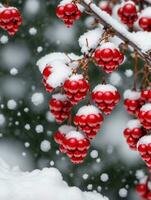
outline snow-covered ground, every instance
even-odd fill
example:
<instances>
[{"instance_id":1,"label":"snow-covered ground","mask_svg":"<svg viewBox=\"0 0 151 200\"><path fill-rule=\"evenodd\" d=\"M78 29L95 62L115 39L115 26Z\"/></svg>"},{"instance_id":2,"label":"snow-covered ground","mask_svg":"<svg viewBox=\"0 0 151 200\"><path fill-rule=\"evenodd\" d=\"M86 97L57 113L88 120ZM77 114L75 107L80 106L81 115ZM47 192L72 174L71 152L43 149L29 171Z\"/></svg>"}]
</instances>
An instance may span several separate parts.
<instances>
[{"instance_id":1,"label":"snow-covered ground","mask_svg":"<svg viewBox=\"0 0 151 200\"><path fill-rule=\"evenodd\" d=\"M83 192L79 189L76 187L69 187L65 181L63 181L62 176L58 170L54 168L45 168L42 170L35 170L31 172L23 172L19 170L20 169L16 167L14 168L10 168L1 158L0 161L0 199L3 200L43 200L41 199L48 200L52 199L55 200L108 200L108 198L104 197L101 195L95 192Z\"/></svg>"}]
</instances>

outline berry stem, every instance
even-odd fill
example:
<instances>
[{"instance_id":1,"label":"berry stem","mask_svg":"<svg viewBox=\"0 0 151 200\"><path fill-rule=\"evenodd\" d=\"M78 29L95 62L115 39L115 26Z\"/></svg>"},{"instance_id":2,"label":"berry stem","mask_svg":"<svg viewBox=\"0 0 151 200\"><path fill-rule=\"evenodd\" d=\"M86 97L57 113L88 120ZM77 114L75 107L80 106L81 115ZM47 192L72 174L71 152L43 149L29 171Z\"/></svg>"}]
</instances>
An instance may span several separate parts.
<instances>
[{"instance_id":1,"label":"berry stem","mask_svg":"<svg viewBox=\"0 0 151 200\"><path fill-rule=\"evenodd\" d=\"M134 88L132 89L137 90L137 85L138 71L138 54L136 50L134 52Z\"/></svg>"}]
</instances>

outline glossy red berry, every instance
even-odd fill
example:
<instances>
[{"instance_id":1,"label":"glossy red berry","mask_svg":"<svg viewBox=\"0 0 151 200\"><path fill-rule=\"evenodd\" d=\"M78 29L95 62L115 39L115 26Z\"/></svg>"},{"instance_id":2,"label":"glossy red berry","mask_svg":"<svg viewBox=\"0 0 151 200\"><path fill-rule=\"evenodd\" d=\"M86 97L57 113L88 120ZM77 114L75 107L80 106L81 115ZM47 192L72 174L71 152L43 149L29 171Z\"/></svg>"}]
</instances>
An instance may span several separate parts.
<instances>
[{"instance_id":1,"label":"glossy red berry","mask_svg":"<svg viewBox=\"0 0 151 200\"><path fill-rule=\"evenodd\" d=\"M124 5L121 6L118 10L118 14L120 18L120 19L122 22L123 23L130 27L132 27L134 23L138 18L136 6L134 2L130 1L126 2L125 1Z\"/></svg>"},{"instance_id":2,"label":"glossy red berry","mask_svg":"<svg viewBox=\"0 0 151 200\"><path fill-rule=\"evenodd\" d=\"M118 50L120 49L117 49L113 43L108 43L110 42L106 43L105 43L100 46L95 52L93 58L94 56L94 59L98 66L100 66L106 73L110 73L117 69L118 68L121 63L122 65L122 63L124 59L124 55Z\"/></svg>"},{"instance_id":3,"label":"glossy red berry","mask_svg":"<svg viewBox=\"0 0 151 200\"><path fill-rule=\"evenodd\" d=\"M61 123L67 119L68 119L71 111L72 106L70 102L68 100L66 96L67 95L63 95L59 93L60 94L56 94L52 96L52 98L49 103L50 110L52 114L53 114L55 118L58 123Z\"/></svg>"},{"instance_id":4,"label":"glossy red berry","mask_svg":"<svg viewBox=\"0 0 151 200\"><path fill-rule=\"evenodd\" d=\"M78 20L79 19L81 15L81 11L79 10L77 5L73 3L66 3L68 4L58 6L56 10L56 14L58 17L59 18L62 20L63 20L67 27L71 27L73 25L74 21Z\"/></svg>"},{"instance_id":5,"label":"glossy red berry","mask_svg":"<svg viewBox=\"0 0 151 200\"><path fill-rule=\"evenodd\" d=\"M52 67L49 65L47 65L44 69L42 75L43 73L43 80L42 81L44 85L47 92L51 93L54 89L49 83L48 85L47 79L48 81L48 77L52 74Z\"/></svg>"},{"instance_id":6,"label":"glossy red berry","mask_svg":"<svg viewBox=\"0 0 151 200\"><path fill-rule=\"evenodd\" d=\"M63 88L64 86L65 93L68 98L73 105L76 105L79 101L83 100L86 96L88 91L89 91L89 83L84 79L82 75L80 75L76 74L78 75L73 75L68 79L65 81Z\"/></svg>"},{"instance_id":7,"label":"glossy red berry","mask_svg":"<svg viewBox=\"0 0 151 200\"><path fill-rule=\"evenodd\" d=\"M82 130L86 135L89 139L91 139L95 138L97 133L99 132L101 125L103 122L103 117L101 113L95 106L91 105L87 105L80 108L74 118L74 124Z\"/></svg>"},{"instance_id":8,"label":"glossy red berry","mask_svg":"<svg viewBox=\"0 0 151 200\"><path fill-rule=\"evenodd\" d=\"M99 5L100 8L104 11L111 15L112 13L112 8L109 3L110 2L105 1L101 1Z\"/></svg>"},{"instance_id":9,"label":"glossy red berry","mask_svg":"<svg viewBox=\"0 0 151 200\"><path fill-rule=\"evenodd\" d=\"M103 112L107 115L109 115L118 103L119 103L120 99L120 94L115 87L109 84L101 84L97 85L93 90L92 93L92 98L93 100L102 112Z\"/></svg>"},{"instance_id":10,"label":"glossy red berry","mask_svg":"<svg viewBox=\"0 0 151 200\"><path fill-rule=\"evenodd\" d=\"M151 89L145 89L147 90L142 90L141 93L141 99L147 103L147 102L151 103Z\"/></svg>"}]
</instances>

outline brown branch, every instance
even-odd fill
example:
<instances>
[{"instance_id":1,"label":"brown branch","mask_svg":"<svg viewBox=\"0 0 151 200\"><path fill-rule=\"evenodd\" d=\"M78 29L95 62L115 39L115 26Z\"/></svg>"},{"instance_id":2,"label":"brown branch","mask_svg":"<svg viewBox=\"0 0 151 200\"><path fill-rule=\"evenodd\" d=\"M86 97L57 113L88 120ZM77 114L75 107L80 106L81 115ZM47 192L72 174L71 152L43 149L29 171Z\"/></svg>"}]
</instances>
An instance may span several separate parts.
<instances>
[{"instance_id":1,"label":"brown branch","mask_svg":"<svg viewBox=\"0 0 151 200\"><path fill-rule=\"evenodd\" d=\"M103 26L110 28L114 31L116 36L118 36L118 37L129 45L136 50L137 50L138 55L149 65L151 66L151 57L148 52L143 52L141 48L129 37L127 36L131 33L125 29L124 32L128 34L122 34L123 31L117 29L119 28L115 26L113 26L112 22L113 18L108 14L103 11L94 3L90 0L81 0L81 4L98 19ZM116 22L117 24L117 20L114 19ZM101 17L104 16L106 17ZM98 11L100 12L97 12Z\"/></svg>"}]
</instances>

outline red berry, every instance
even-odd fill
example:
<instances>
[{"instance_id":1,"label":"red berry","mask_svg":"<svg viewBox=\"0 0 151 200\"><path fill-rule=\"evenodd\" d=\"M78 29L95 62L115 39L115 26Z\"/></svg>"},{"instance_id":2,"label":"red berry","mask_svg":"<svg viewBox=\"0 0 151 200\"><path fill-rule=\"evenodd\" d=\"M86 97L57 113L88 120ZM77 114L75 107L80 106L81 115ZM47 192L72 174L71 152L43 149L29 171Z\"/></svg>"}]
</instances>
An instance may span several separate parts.
<instances>
[{"instance_id":1,"label":"red berry","mask_svg":"<svg viewBox=\"0 0 151 200\"><path fill-rule=\"evenodd\" d=\"M148 130L151 130L151 103L146 103L148 104L143 105L140 110L138 114L138 117L143 127Z\"/></svg>"}]
</instances>

